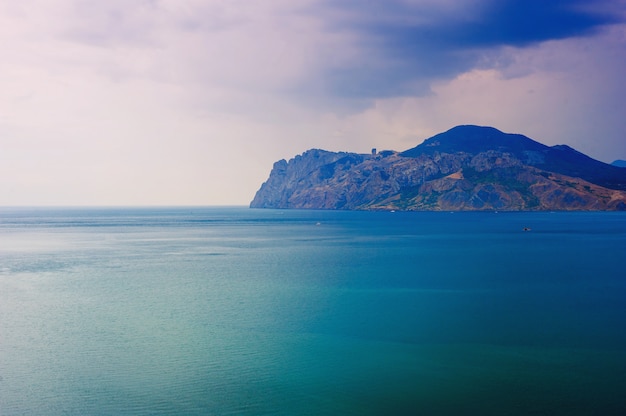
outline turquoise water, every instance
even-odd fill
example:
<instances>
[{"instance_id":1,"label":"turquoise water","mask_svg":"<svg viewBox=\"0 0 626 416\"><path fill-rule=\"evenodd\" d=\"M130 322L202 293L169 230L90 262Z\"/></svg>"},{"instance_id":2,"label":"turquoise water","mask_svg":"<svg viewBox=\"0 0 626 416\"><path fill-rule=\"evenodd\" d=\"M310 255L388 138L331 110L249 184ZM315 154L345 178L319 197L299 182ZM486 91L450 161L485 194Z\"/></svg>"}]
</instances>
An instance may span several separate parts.
<instances>
[{"instance_id":1,"label":"turquoise water","mask_svg":"<svg viewBox=\"0 0 626 416\"><path fill-rule=\"evenodd\" d=\"M622 213L418 213L253 210L242 208L110 209L35 209L0 208L0 415L340 415L625 415L626 407L626 215Z\"/></svg>"}]
</instances>

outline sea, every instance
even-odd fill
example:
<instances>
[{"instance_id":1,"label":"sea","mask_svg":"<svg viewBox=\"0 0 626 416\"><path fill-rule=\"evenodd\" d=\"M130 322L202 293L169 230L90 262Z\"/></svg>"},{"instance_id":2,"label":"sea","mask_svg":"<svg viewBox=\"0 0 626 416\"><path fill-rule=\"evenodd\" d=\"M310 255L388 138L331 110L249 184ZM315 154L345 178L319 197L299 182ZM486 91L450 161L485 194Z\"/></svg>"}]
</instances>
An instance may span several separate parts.
<instances>
[{"instance_id":1,"label":"sea","mask_svg":"<svg viewBox=\"0 0 626 416\"><path fill-rule=\"evenodd\" d=\"M0 208L0 415L626 415L626 212L374 212L252 209L243 207L100 208Z\"/></svg>"}]
</instances>

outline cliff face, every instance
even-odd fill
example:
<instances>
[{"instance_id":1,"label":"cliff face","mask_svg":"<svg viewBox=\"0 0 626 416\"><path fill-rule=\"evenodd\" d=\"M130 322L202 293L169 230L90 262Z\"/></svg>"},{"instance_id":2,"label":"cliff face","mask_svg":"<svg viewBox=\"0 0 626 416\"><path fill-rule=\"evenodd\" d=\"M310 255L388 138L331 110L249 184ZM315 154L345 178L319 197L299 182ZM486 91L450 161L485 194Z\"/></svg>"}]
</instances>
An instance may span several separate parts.
<instances>
[{"instance_id":1,"label":"cliff face","mask_svg":"<svg viewBox=\"0 0 626 416\"><path fill-rule=\"evenodd\" d=\"M250 206L256 208L294 208L372 210L626 210L626 169L604 164L589 158L566 146L548 147L519 135L507 135L495 129L472 126L461 126L427 140L421 145L402 153L386 152L376 155L368 155L310 150L288 162L284 160L275 163L268 180L261 186Z\"/></svg>"}]
</instances>

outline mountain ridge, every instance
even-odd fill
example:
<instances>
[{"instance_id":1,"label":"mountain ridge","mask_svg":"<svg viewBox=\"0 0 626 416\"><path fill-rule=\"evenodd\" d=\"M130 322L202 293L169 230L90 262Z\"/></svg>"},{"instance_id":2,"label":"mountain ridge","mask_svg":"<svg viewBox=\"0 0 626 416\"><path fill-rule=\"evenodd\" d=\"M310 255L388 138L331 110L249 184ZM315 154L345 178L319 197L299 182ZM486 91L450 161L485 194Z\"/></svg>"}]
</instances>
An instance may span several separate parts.
<instances>
[{"instance_id":1,"label":"mountain ridge","mask_svg":"<svg viewBox=\"0 0 626 416\"><path fill-rule=\"evenodd\" d=\"M425 140L422 144L402 152L386 151L379 153L363 154L312 149L288 161L282 160L275 163L268 179L257 192L250 205L254 208L292 208L370 210L626 210L626 170L597 161L565 145L547 146L522 135L504 133L494 128L466 125L456 127Z\"/></svg>"},{"instance_id":2,"label":"mountain ridge","mask_svg":"<svg viewBox=\"0 0 626 416\"><path fill-rule=\"evenodd\" d=\"M487 148L510 153L527 164L545 170L556 172L567 176L580 177L595 184L612 189L626 190L626 181L617 166L613 166L593 159L567 145L557 145L550 147L520 134L504 133L495 128L469 125L455 127L426 140L421 144L400 154L411 157L419 154L431 154L435 151L450 153L462 152L475 153Z\"/></svg>"}]
</instances>

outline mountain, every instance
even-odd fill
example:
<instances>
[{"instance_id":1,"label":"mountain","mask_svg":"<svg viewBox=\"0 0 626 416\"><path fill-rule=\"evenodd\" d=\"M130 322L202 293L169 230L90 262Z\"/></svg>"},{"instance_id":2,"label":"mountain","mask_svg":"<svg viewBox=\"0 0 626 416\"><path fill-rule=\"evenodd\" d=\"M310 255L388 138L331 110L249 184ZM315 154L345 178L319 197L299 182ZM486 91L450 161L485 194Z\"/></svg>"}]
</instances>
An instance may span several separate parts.
<instances>
[{"instance_id":1,"label":"mountain","mask_svg":"<svg viewBox=\"0 0 626 416\"><path fill-rule=\"evenodd\" d=\"M560 145L549 147L522 135L504 133L492 127L466 126L458 126L428 139L424 143L402 153L403 156L414 157L424 154L432 155L436 152L452 154L461 152L475 155L486 150L493 150L510 154L526 165L569 176L584 179L595 184L612 189L626 190L626 175L614 166L593 159L577 151L566 145Z\"/></svg>"},{"instance_id":2,"label":"mountain","mask_svg":"<svg viewBox=\"0 0 626 416\"><path fill-rule=\"evenodd\" d=\"M259 189L250 205L254 208L286 208L384 210L626 210L626 170L597 161L565 145L549 147L522 135L504 133L492 127L458 126L426 140L418 146L403 152L385 151L378 154L362 154L312 149L290 160L275 163L268 179Z\"/></svg>"}]
</instances>

